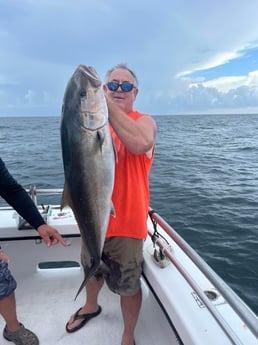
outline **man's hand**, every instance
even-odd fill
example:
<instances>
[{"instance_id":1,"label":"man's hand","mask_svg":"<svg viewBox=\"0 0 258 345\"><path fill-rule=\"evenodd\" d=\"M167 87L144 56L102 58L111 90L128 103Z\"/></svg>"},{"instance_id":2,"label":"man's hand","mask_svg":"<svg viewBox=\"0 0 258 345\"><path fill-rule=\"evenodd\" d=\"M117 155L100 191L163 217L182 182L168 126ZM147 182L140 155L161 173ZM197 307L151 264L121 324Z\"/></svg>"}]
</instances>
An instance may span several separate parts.
<instances>
[{"instance_id":1,"label":"man's hand","mask_svg":"<svg viewBox=\"0 0 258 345\"><path fill-rule=\"evenodd\" d=\"M47 246L49 247L56 244L60 243L64 246L67 246L67 244L63 237L62 237L56 229L46 224L42 224L44 225L39 226L37 230L38 230L39 234L42 238Z\"/></svg>"},{"instance_id":2,"label":"man's hand","mask_svg":"<svg viewBox=\"0 0 258 345\"><path fill-rule=\"evenodd\" d=\"M10 260L6 254L0 249L0 260L5 261L3 262L9 263L10 261Z\"/></svg>"}]
</instances>

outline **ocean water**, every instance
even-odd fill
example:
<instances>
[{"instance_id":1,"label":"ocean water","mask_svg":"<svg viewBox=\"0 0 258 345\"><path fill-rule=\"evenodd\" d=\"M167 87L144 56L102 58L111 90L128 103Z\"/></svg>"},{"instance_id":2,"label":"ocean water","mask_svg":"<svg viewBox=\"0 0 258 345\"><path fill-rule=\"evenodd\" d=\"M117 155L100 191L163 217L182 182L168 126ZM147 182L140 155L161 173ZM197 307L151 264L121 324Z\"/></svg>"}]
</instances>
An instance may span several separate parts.
<instances>
[{"instance_id":1,"label":"ocean water","mask_svg":"<svg viewBox=\"0 0 258 345\"><path fill-rule=\"evenodd\" d=\"M156 116L158 131L155 158L150 176L151 205L206 261L240 296L258 315L258 134L258 115L195 115L193 116ZM0 154L12 174L26 188L34 184L39 188L62 188L64 180L63 175L60 136L60 118L56 117L11 117L9 118L0 118ZM60 202L59 196L53 198L48 202Z\"/></svg>"}]
</instances>

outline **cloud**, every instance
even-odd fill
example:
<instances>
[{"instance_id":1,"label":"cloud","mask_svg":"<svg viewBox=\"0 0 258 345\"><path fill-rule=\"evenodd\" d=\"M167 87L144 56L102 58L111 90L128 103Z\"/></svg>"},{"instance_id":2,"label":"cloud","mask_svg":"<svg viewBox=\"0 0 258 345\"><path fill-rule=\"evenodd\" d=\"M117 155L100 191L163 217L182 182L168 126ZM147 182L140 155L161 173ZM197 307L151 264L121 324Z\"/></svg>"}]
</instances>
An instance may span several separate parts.
<instances>
[{"instance_id":1,"label":"cloud","mask_svg":"<svg viewBox=\"0 0 258 345\"><path fill-rule=\"evenodd\" d=\"M226 2L221 0L211 3L203 0L189 1L185 3L180 0L165 0L161 3L144 0L140 1L133 0L129 2L97 0L93 2L77 0L76 5L71 1L30 0L8 1L0 0L0 42L1 46L0 55L1 62L0 69L0 115L59 115L63 94L67 82L77 65L81 63L94 66L103 80L107 69L120 62L127 62L137 73L140 83L140 92L135 106L140 110L151 113L171 113L213 112L215 108L222 112L227 112L232 106L235 111L249 109L256 96L258 66L255 55L249 56L250 51L257 54L255 49L258 45L258 23L257 18L258 4L256 0L250 0L246 3L230 0ZM240 63L233 69L233 61L244 61L245 70L240 69ZM235 101L242 97L242 101Z\"/></svg>"},{"instance_id":2,"label":"cloud","mask_svg":"<svg viewBox=\"0 0 258 345\"><path fill-rule=\"evenodd\" d=\"M176 77L180 78L191 74L197 71L200 71L210 69L227 63L234 59L241 57L241 53L237 51L233 52L222 52L218 53L213 56L210 57L207 62L202 63L192 68L192 70L184 71L177 74Z\"/></svg>"},{"instance_id":3,"label":"cloud","mask_svg":"<svg viewBox=\"0 0 258 345\"><path fill-rule=\"evenodd\" d=\"M250 87L250 89L257 89L258 91L258 70L254 71L250 71L247 75L241 76L236 76L222 77L202 83L203 87L211 87L215 88L221 92L227 92L230 90L237 89L242 86ZM190 86L194 86L197 84L193 84Z\"/></svg>"}]
</instances>

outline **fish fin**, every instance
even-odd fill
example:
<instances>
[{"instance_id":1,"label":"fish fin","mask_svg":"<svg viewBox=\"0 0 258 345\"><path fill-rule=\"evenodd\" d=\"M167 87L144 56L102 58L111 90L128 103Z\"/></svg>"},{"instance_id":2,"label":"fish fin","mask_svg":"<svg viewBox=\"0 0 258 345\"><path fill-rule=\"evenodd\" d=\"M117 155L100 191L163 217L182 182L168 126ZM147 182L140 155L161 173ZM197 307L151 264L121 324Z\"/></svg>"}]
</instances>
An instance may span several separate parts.
<instances>
[{"instance_id":1,"label":"fish fin","mask_svg":"<svg viewBox=\"0 0 258 345\"><path fill-rule=\"evenodd\" d=\"M98 267L100 265L95 263L94 264L94 260L92 257L92 262L93 262L91 267L87 269L87 272L84 267L84 279L80 286L76 295L74 299L74 302L84 287L87 282L94 273Z\"/></svg>"},{"instance_id":2,"label":"fish fin","mask_svg":"<svg viewBox=\"0 0 258 345\"><path fill-rule=\"evenodd\" d=\"M80 293L84 287L86 283L89 278L84 278L84 279L81 285L80 284L80 288L79 288L77 293L74 299L74 301L75 301Z\"/></svg>"},{"instance_id":3,"label":"fish fin","mask_svg":"<svg viewBox=\"0 0 258 345\"><path fill-rule=\"evenodd\" d=\"M70 203L70 198L68 188L66 183L65 182L64 186L61 202L60 210L61 208L61 210L67 206L71 206Z\"/></svg>"},{"instance_id":4,"label":"fish fin","mask_svg":"<svg viewBox=\"0 0 258 345\"><path fill-rule=\"evenodd\" d=\"M110 213L115 219L116 215L116 214L113 202L111 200L111 208Z\"/></svg>"},{"instance_id":5,"label":"fish fin","mask_svg":"<svg viewBox=\"0 0 258 345\"><path fill-rule=\"evenodd\" d=\"M114 154L114 159L117 164L118 161L118 156L117 151L113 138L112 139L112 143Z\"/></svg>"},{"instance_id":6,"label":"fish fin","mask_svg":"<svg viewBox=\"0 0 258 345\"><path fill-rule=\"evenodd\" d=\"M102 131L97 131L97 136L101 149L102 147L102 146L104 142L104 137Z\"/></svg>"}]
</instances>

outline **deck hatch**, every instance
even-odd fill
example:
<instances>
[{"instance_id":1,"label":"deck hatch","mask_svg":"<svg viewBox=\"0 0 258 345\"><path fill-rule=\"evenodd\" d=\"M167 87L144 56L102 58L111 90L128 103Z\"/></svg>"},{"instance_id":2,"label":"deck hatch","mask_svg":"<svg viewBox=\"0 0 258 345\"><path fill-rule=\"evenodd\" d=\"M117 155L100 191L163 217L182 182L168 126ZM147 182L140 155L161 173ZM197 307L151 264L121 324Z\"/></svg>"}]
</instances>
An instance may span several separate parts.
<instances>
[{"instance_id":1,"label":"deck hatch","mask_svg":"<svg viewBox=\"0 0 258 345\"><path fill-rule=\"evenodd\" d=\"M57 269L74 268L80 268L80 264L78 262L74 261L44 261L46 262L41 262L38 264L38 268L39 270L52 269Z\"/></svg>"}]
</instances>

